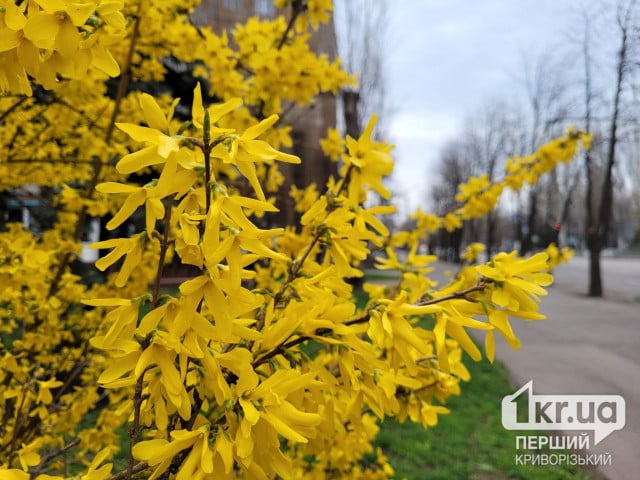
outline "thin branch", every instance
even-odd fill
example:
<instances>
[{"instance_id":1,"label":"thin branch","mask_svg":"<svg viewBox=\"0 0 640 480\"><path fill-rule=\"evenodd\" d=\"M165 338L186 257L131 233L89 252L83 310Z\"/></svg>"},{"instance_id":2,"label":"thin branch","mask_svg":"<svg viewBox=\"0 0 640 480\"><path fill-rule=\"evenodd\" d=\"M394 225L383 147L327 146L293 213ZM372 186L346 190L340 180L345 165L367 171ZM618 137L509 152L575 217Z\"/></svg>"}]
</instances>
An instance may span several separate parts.
<instances>
[{"instance_id":1,"label":"thin branch","mask_svg":"<svg viewBox=\"0 0 640 480\"><path fill-rule=\"evenodd\" d=\"M285 43L289 33L292 29L299 15L303 12L306 7L302 0L294 0L292 3L292 13L286 28L277 46L277 50L281 50Z\"/></svg>"},{"instance_id":2,"label":"thin branch","mask_svg":"<svg viewBox=\"0 0 640 480\"><path fill-rule=\"evenodd\" d=\"M454 299L464 299L469 300L468 295L475 292L484 290L486 284L484 280L480 280L477 284L464 290L440 297L434 298L416 303L415 306L420 306L431 305Z\"/></svg>"},{"instance_id":3,"label":"thin branch","mask_svg":"<svg viewBox=\"0 0 640 480\"><path fill-rule=\"evenodd\" d=\"M1 122L16 109L30 97L25 96L21 98L15 103L0 115L0 122Z\"/></svg>"},{"instance_id":4,"label":"thin branch","mask_svg":"<svg viewBox=\"0 0 640 480\"><path fill-rule=\"evenodd\" d=\"M77 438L71 442L63 447L55 451L42 455L41 458L40 463L31 471L30 476L32 478L36 478L40 473L48 462L53 459L63 454L74 447L80 444L80 438Z\"/></svg>"},{"instance_id":5,"label":"thin branch","mask_svg":"<svg viewBox=\"0 0 640 480\"><path fill-rule=\"evenodd\" d=\"M105 128L97 124L97 121L92 119L87 113L80 109L70 104L65 100L59 97L54 94L53 97L53 102L61 105L69 109L80 116L86 118L88 121L88 127L91 129L97 129L101 130Z\"/></svg>"},{"instance_id":6,"label":"thin branch","mask_svg":"<svg viewBox=\"0 0 640 480\"><path fill-rule=\"evenodd\" d=\"M318 229L314 235L314 237L301 256L292 262L286 281L282 285L278 292L274 296L274 308L276 308L280 303L285 292L289 287L292 282L296 279L303 265L321 238L324 232L322 229ZM338 197L346 187L350 181L350 175L353 166L351 164L342 180L342 184L334 197ZM264 322L264 317L258 319L256 326L258 330L262 329ZM331 212L334 208L334 205L330 203L327 208L328 209L327 214ZM325 196L329 197L326 193Z\"/></svg>"},{"instance_id":7,"label":"thin branch","mask_svg":"<svg viewBox=\"0 0 640 480\"><path fill-rule=\"evenodd\" d=\"M164 266L169 243L170 225L172 210L172 201L170 200L165 201L165 213L163 221L164 227L164 234L162 239L156 275L152 295L151 309L155 309L158 305L160 285L163 273Z\"/></svg>"},{"instance_id":8,"label":"thin branch","mask_svg":"<svg viewBox=\"0 0 640 480\"><path fill-rule=\"evenodd\" d=\"M90 164L94 165L97 163L93 160L66 158L54 159L50 158L46 159L17 159L12 158L4 160L3 159L3 163L42 163L53 164L57 163L78 164ZM102 165L107 165L108 163L103 162Z\"/></svg>"},{"instance_id":9,"label":"thin branch","mask_svg":"<svg viewBox=\"0 0 640 480\"><path fill-rule=\"evenodd\" d=\"M143 471L149 468L148 462L139 462L134 465L132 469L130 474L128 470L125 470L116 474L112 475L108 480L124 480L130 478L131 474L135 474Z\"/></svg>"},{"instance_id":10,"label":"thin branch","mask_svg":"<svg viewBox=\"0 0 640 480\"><path fill-rule=\"evenodd\" d=\"M109 143L113 134L117 117L120 112L122 102L127 92L131 77L131 69L133 61L133 57L140 33L142 2L138 3L138 11L135 17L135 21L132 34L130 46L127 56L126 63L119 82L114 107L105 138L105 143Z\"/></svg>"},{"instance_id":11,"label":"thin branch","mask_svg":"<svg viewBox=\"0 0 640 480\"><path fill-rule=\"evenodd\" d=\"M204 158L205 172L205 192L206 196L205 203L205 215L208 215L211 205L212 186L211 185L211 153L212 147L210 135L210 130L211 124L208 110L205 110L204 116L203 135L203 147L202 149Z\"/></svg>"},{"instance_id":12,"label":"thin branch","mask_svg":"<svg viewBox=\"0 0 640 480\"><path fill-rule=\"evenodd\" d=\"M144 375L151 369L156 367L154 366L149 366L143 370L136 382L133 400L134 410L134 416L133 423L129 431L130 442L129 445L129 460L127 470L127 479L131 479L134 472L134 462L133 449L138 441L141 432L140 419L140 412L143 399L142 396L142 392L144 384Z\"/></svg>"},{"instance_id":13,"label":"thin branch","mask_svg":"<svg viewBox=\"0 0 640 480\"><path fill-rule=\"evenodd\" d=\"M279 345L275 348L253 362L252 366L255 368L276 356L283 353L290 348L318 336L324 336L334 331L329 328L321 328L314 331L312 336L308 335L304 335ZM477 284L472 287L444 296L416 303L414 305L419 306L430 305L453 299L465 299L470 301L474 300L467 297L468 295L475 292L484 290L486 285L484 280L480 280ZM349 326L366 323L370 320L371 311L369 310L359 317L346 321L341 325Z\"/></svg>"}]
</instances>

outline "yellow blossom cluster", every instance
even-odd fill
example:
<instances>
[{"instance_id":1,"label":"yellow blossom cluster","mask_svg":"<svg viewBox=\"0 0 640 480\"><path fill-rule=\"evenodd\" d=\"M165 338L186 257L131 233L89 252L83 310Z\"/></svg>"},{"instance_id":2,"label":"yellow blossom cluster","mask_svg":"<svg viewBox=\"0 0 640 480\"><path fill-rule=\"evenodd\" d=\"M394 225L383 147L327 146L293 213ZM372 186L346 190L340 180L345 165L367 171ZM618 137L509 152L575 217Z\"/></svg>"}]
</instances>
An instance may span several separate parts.
<instances>
[{"instance_id":1,"label":"yellow blossom cluster","mask_svg":"<svg viewBox=\"0 0 640 480\"><path fill-rule=\"evenodd\" d=\"M374 419L392 416L434 426L438 415L449 411L439 404L460 391L459 380L469 378L461 359L463 350L476 360L482 355L468 334L469 327L486 331L486 355L493 360L495 331L514 347L519 345L508 318L541 319L536 302L550 281L545 253L526 259L500 253L487 264L464 270L452 284L438 290L425 276L434 257L417 254L415 241L406 260L400 261L389 248L390 260L381 260L380 267L399 269L403 277L395 290L368 285L369 305L357 311L347 277L362 274L355 266L369 254L369 243L382 245L390 232L376 216L391 213L392 207L362 207L369 190L384 194L382 180L392 169L389 147L371 140L374 119L358 139L346 139L348 148L341 176L329 182L327 193L321 196L313 187L297 195L306 205L299 232L257 228L246 212L271 210L254 178L254 162L295 159L255 139L274 123L269 118L241 133L217 126L222 118L240 105L233 100L205 108L196 89L191 136L175 136L163 127L166 118L149 97L143 105L149 128L126 124L118 126L148 146L123 157L115 168L127 174L154 164L162 165L157 195L170 199L177 221L169 220L177 254L203 273L181 284L178 295L159 299L153 291L149 297L84 300L87 305L111 308L106 331L91 340L112 359L98 380L105 389L134 389L130 407L135 429L145 433L134 439L133 456L157 478L169 470L177 471L177 478L197 476L262 478L320 476L321 472L353 470L362 454L371 452L370 442L377 430ZM212 176L202 185L196 179L212 174L215 161L235 165L254 187L255 200L229 191ZM125 284L138 259L142 237L115 239L110 246L127 256L117 282ZM383 478L393 471L383 458L363 478ZM152 236L160 215L155 213L144 237ZM103 183L99 190L121 192L126 187ZM134 208L126 202L115 218L131 214ZM102 268L114 262L113 252L98 263ZM142 316L139 308L147 302L157 306ZM429 328L418 320L427 315L434 323ZM181 253L180 239L194 248ZM150 198L135 191L137 202Z\"/></svg>"},{"instance_id":2,"label":"yellow blossom cluster","mask_svg":"<svg viewBox=\"0 0 640 480\"><path fill-rule=\"evenodd\" d=\"M508 188L514 191L518 191L526 184L535 184L541 175L550 171L562 162L567 163L575 156L579 148L589 149L591 134L570 129L566 134L542 146L537 152L525 157L514 156L507 159L503 178L499 181L490 182L486 173L478 177L472 177L465 183L459 185L455 199L460 205L441 217L418 210L411 216L417 220L419 230L423 229L425 234L434 232L440 228L444 228L450 232L460 228L463 221L481 217L492 211L496 206L503 192Z\"/></svg>"},{"instance_id":3,"label":"yellow blossom cluster","mask_svg":"<svg viewBox=\"0 0 640 480\"><path fill-rule=\"evenodd\" d=\"M300 34L291 38L283 36L287 28L284 18L279 16L276 21L260 20L254 17L248 20L246 24L237 26L233 33L233 38L238 47L237 63L244 69L256 73L246 83L247 90L242 93L247 102L260 105L266 115L282 111L284 102L294 102L300 105L305 105L321 92L325 91L336 94L340 86L354 82L353 78L341 69L339 57L331 62L326 54L318 56L309 49L309 33ZM283 44L281 38L289 38Z\"/></svg>"},{"instance_id":4,"label":"yellow blossom cluster","mask_svg":"<svg viewBox=\"0 0 640 480\"><path fill-rule=\"evenodd\" d=\"M560 248L558 248L556 244L552 243L545 250L549 257L548 262L548 267L549 273L557 266L563 263L567 262L572 258L574 253L572 249L567 246Z\"/></svg>"},{"instance_id":5,"label":"yellow blossom cluster","mask_svg":"<svg viewBox=\"0 0 640 480\"><path fill-rule=\"evenodd\" d=\"M71 79L81 79L89 68L95 68L113 77L119 74L119 66L108 48L122 39L126 23L121 11L125 3L121 0L113 0L68 2L61 0L24 0L16 2L12 0L3 0L0 5L0 92L10 92L22 94L31 94L30 76L47 89L55 88L59 76Z\"/></svg>"},{"instance_id":6,"label":"yellow blossom cluster","mask_svg":"<svg viewBox=\"0 0 640 480\"><path fill-rule=\"evenodd\" d=\"M469 335L469 329L486 331L485 355L493 361L496 332L515 348L520 345L510 321L543 319L536 306L552 278L548 271L569 253L556 248L529 258L501 252L487 263L474 265L482 248L472 244L466 255L469 265L442 288L429 278L434 258L418 251L425 230L458 228L462 220L483 214L495 205L496 187L480 178L460 187L460 208L442 218L420 213L416 230L391 233L382 219L395 210L391 205L370 206L369 196L391 197L384 182L395 166L390 145L373 139L374 116L359 137L342 139L334 130L321 145L339 165L339 174L324 185L292 189L300 224L273 227L274 195L283 180L277 165L302 160L282 150L291 145L290 128L279 114L284 107L309 103L321 92L334 92L353 81L337 61L310 53L308 31L329 20L330 0L277 1L289 14L288 19L252 20L236 27L229 37L195 25L189 15L198 2L158 0L49 1L0 2L0 61L6 63L0 87L11 93L0 98L0 190L10 195L30 195L57 208L49 226L36 234L12 222L0 234L0 419L0 477L12 480L108 480L112 478L213 479L337 478L384 479L394 474L385 453L372 447L381 419L391 417L432 427L448 410L444 404L469 378L462 352L477 360L483 355ZM132 90L135 83L163 79L169 55L194 64L207 90L196 84L191 104ZM574 153L583 134L570 134L508 169L503 185L516 186L520 178L529 181ZM368 303L358 307L351 277L362 277L360 266L374 247L385 249L376 266L401 273L396 285L365 284ZM104 217L108 235L91 246L100 253L95 270L82 277L75 262L83 250L81 239L91 217ZM164 270L171 261L191 269L176 290L163 290ZM124 462L116 461L122 433L129 439Z\"/></svg>"},{"instance_id":7,"label":"yellow blossom cluster","mask_svg":"<svg viewBox=\"0 0 640 480\"><path fill-rule=\"evenodd\" d=\"M298 31L305 32L309 29L309 25L314 31L322 24L328 23L331 18L331 13L333 10L333 4L331 0L308 0L304 5L305 8L301 10L300 14L296 20L296 28ZM274 3L278 8L285 8L296 2L296 0L275 0Z\"/></svg>"}]
</instances>

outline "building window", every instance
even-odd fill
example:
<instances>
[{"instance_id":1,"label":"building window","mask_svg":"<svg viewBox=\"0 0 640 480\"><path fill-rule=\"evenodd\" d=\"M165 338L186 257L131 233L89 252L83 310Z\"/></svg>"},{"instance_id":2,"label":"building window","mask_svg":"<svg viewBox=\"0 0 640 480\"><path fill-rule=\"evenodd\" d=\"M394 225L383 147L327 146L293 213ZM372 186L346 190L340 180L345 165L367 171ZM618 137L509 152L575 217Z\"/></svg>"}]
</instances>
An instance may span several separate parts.
<instances>
[{"instance_id":1,"label":"building window","mask_svg":"<svg viewBox=\"0 0 640 480\"><path fill-rule=\"evenodd\" d=\"M238 1L236 0L224 0L223 2L224 8L225 8L229 10L236 10L238 6Z\"/></svg>"},{"instance_id":2,"label":"building window","mask_svg":"<svg viewBox=\"0 0 640 480\"><path fill-rule=\"evenodd\" d=\"M271 17L273 14L274 7L273 6L272 0L255 0L255 11L257 15Z\"/></svg>"}]
</instances>

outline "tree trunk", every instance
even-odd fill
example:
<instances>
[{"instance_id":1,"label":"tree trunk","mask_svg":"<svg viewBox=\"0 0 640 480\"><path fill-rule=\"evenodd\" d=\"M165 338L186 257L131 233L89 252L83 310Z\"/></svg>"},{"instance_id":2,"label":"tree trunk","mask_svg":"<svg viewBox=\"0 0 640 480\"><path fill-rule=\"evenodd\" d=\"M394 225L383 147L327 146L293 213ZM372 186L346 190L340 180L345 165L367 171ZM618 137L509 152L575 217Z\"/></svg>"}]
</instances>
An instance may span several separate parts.
<instances>
[{"instance_id":1,"label":"tree trunk","mask_svg":"<svg viewBox=\"0 0 640 480\"><path fill-rule=\"evenodd\" d=\"M529 209L525 225L527 229L523 236L522 247L522 255L525 255L533 249L533 237L535 233L535 224L537 219L538 209L538 190L537 184L531 186L529 198Z\"/></svg>"},{"instance_id":2,"label":"tree trunk","mask_svg":"<svg viewBox=\"0 0 640 480\"><path fill-rule=\"evenodd\" d=\"M358 106L360 99L359 92L354 90L342 90L342 96L343 102L346 133L353 138L358 138L361 133L360 121L358 113Z\"/></svg>"},{"instance_id":3,"label":"tree trunk","mask_svg":"<svg viewBox=\"0 0 640 480\"><path fill-rule=\"evenodd\" d=\"M584 155L585 172L586 180L586 195L585 199L586 217L586 230L585 234L587 246L589 253L589 282L588 295L594 297L598 297L602 296L602 285L600 267L600 243L597 238L598 227L596 218L594 214L593 188L593 170L592 159L588 149ZM585 34L583 50L585 73L585 129L590 132L591 126L591 100L592 100L590 59L589 52L589 26L588 17L585 20Z\"/></svg>"},{"instance_id":4,"label":"tree trunk","mask_svg":"<svg viewBox=\"0 0 640 480\"><path fill-rule=\"evenodd\" d=\"M559 221L560 223L558 231L558 236L557 247L565 246L560 244L564 244L567 237L566 233L569 227L570 213L571 206L573 202L573 197L576 187L578 183L576 175L571 182L566 196L563 203ZM564 234L561 232L565 232Z\"/></svg>"},{"instance_id":5,"label":"tree trunk","mask_svg":"<svg viewBox=\"0 0 640 480\"><path fill-rule=\"evenodd\" d=\"M488 212L486 220L486 252L488 260L492 257L493 246L495 234L496 224L496 219L492 212Z\"/></svg>"},{"instance_id":6,"label":"tree trunk","mask_svg":"<svg viewBox=\"0 0 640 480\"><path fill-rule=\"evenodd\" d=\"M601 242L599 237L597 234L592 236L590 250L589 285L588 295L591 297L602 297L603 293L602 281L600 265Z\"/></svg>"},{"instance_id":7,"label":"tree trunk","mask_svg":"<svg viewBox=\"0 0 640 480\"><path fill-rule=\"evenodd\" d=\"M625 72L627 67L628 45L628 33L630 13L634 4L630 3L624 19L618 17L618 25L620 29L621 39L617 65L615 93L609 133L609 142L607 154L607 161L598 215L594 220L594 224L589 233L592 237L590 259L591 263L590 270L591 277L590 279L589 296L598 297L603 297L603 290L600 266L600 255L602 248L606 246L606 242L610 228L613 204L613 169L615 162L617 142L617 133L620 114L620 104Z\"/></svg>"}]
</instances>

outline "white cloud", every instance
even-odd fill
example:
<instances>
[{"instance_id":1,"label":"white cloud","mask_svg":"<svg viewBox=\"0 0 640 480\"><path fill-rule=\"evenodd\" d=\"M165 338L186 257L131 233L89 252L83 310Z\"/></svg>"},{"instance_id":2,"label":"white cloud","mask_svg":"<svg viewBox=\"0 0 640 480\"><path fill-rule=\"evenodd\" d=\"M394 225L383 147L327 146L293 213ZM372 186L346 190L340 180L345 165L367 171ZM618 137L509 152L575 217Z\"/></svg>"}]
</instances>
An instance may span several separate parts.
<instances>
[{"instance_id":1,"label":"white cloud","mask_svg":"<svg viewBox=\"0 0 640 480\"><path fill-rule=\"evenodd\" d=\"M408 140L422 140L430 143L439 142L444 138L455 133L459 121L459 117L451 112L430 113L426 112L410 111L401 111L393 116L393 121L390 126L391 135L393 139Z\"/></svg>"},{"instance_id":2,"label":"white cloud","mask_svg":"<svg viewBox=\"0 0 640 480\"><path fill-rule=\"evenodd\" d=\"M459 119L456 114L447 112L433 113L414 111L403 111L395 114L390 125L390 141L396 145L393 154L396 161L395 168L392 178L392 186L394 193L402 199L400 207L404 213L410 213L418 206L427 202L428 193L434 181L434 171L440 150L444 142L453 137L457 131Z\"/></svg>"}]
</instances>

